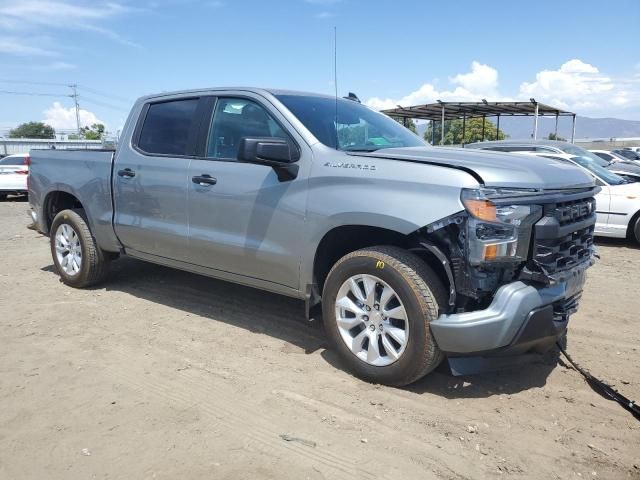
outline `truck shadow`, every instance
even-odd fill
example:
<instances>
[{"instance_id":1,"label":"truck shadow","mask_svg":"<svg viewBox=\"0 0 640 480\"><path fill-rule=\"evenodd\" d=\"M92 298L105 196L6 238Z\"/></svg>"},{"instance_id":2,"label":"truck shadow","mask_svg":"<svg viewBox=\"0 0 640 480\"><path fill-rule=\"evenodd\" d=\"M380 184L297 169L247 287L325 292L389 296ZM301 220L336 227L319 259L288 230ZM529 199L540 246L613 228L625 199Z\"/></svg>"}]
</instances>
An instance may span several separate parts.
<instances>
[{"instance_id":1,"label":"truck shadow","mask_svg":"<svg viewBox=\"0 0 640 480\"><path fill-rule=\"evenodd\" d=\"M636 250L640 249L640 245L632 240L625 238L596 237L594 242L597 248L598 246L617 247L624 247Z\"/></svg>"},{"instance_id":2,"label":"truck shadow","mask_svg":"<svg viewBox=\"0 0 640 480\"><path fill-rule=\"evenodd\" d=\"M321 322L306 322L303 302L298 300L247 287L124 257L113 263L111 272L107 281L95 289L122 292L214 321L220 321L256 333L265 334L296 346L308 354L321 350L321 357L336 369L344 369L344 365L333 351L329 350ZM434 373L403 389L419 394L433 394L449 398L480 398L503 394L509 394L544 385L549 374L558 365L558 351L543 357L539 357L531 364L523 365L513 370L456 377L449 372L445 361ZM50 264L41 269L55 274L54 267Z\"/></svg>"},{"instance_id":3,"label":"truck shadow","mask_svg":"<svg viewBox=\"0 0 640 480\"><path fill-rule=\"evenodd\" d=\"M486 398L496 395L513 394L530 389L544 386L550 373L560 365L564 365L559 359L559 350L555 349L544 355L536 355L531 362L512 369L461 376L455 376L451 373L446 360L433 372L414 383L401 389L418 394L431 394L450 399L475 398ZM343 367L338 357L333 351L325 350L321 354L326 361L336 368L342 369Z\"/></svg>"}]
</instances>

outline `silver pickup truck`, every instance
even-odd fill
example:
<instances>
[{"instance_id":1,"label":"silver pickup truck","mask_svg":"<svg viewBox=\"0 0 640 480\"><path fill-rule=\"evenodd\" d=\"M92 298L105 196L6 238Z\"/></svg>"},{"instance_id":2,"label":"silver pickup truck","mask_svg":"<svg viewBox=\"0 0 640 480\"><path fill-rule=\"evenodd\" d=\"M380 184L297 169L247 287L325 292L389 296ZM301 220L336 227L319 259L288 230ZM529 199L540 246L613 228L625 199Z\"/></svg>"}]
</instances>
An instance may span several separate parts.
<instances>
[{"instance_id":1,"label":"silver pickup truck","mask_svg":"<svg viewBox=\"0 0 640 480\"><path fill-rule=\"evenodd\" d=\"M594 195L597 191L592 179L578 168L552 160L473 150L433 148L395 121L352 100L299 92L241 88L224 88L165 93L141 98L134 104L116 151L32 150L29 197L37 229L49 236L53 262L63 282L81 289L104 279L110 263L121 254L305 300L309 318L322 316L328 339L351 371L368 381L394 385L408 385L433 370L443 359L484 358L548 349L566 330L569 315L576 310L588 267L593 263Z\"/></svg>"}]
</instances>

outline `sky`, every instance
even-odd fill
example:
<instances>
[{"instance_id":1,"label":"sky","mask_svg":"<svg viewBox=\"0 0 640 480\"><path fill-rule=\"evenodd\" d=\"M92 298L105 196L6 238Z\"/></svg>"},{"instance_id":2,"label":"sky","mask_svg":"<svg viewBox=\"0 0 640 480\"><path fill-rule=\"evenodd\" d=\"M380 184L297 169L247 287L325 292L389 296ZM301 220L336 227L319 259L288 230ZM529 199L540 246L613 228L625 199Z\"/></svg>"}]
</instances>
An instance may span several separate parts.
<instances>
[{"instance_id":1,"label":"sky","mask_svg":"<svg viewBox=\"0 0 640 480\"><path fill-rule=\"evenodd\" d=\"M334 26L337 30L337 70L339 95L355 92L363 102L376 109L446 100L490 100L531 98L592 117L615 117L640 121L640 0L577 1L569 0L506 1L298 0L119 0L82 2L77 0L0 0L0 134L24 121L45 121L60 131L76 128L70 84L77 84L82 125L103 122L112 133L123 126L131 103L139 96L164 91L213 86L254 86L334 93Z\"/></svg>"}]
</instances>

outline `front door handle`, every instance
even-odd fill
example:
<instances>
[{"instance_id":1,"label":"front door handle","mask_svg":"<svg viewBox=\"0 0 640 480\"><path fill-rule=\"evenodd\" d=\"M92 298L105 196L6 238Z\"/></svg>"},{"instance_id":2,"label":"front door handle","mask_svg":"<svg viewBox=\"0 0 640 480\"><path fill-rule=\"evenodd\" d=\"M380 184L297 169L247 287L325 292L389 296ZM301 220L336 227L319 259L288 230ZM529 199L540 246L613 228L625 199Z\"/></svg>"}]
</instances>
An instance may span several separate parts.
<instances>
[{"instance_id":1,"label":"front door handle","mask_svg":"<svg viewBox=\"0 0 640 480\"><path fill-rule=\"evenodd\" d=\"M208 174L203 174L201 175L192 177L192 182L195 184L202 186L211 186L216 184L217 183L217 179L213 177L212 177Z\"/></svg>"},{"instance_id":2,"label":"front door handle","mask_svg":"<svg viewBox=\"0 0 640 480\"><path fill-rule=\"evenodd\" d=\"M129 168L124 168L126 169L120 170L117 172L118 176L122 177L126 177L130 178L135 176L135 171Z\"/></svg>"}]
</instances>

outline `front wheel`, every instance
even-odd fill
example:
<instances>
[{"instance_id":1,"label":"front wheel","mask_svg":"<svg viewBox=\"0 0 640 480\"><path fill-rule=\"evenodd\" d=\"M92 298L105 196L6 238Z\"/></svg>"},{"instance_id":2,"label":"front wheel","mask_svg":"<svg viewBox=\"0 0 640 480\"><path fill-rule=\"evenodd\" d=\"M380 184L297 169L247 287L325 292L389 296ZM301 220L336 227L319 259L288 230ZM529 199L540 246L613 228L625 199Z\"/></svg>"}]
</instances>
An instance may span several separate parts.
<instances>
[{"instance_id":1,"label":"front wheel","mask_svg":"<svg viewBox=\"0 0 640 480\"><path fill-rule=\"evenodd\" d=\"M370 382L398 386L410 384L435 369L443 357L431 333L429 324L438 317L440 306L445 304L446 294L441 280L419 257L401 248L389 246L379 246L359 250L346 255L335 264L326 280L323 293L323 309L326 332L334 348L340 355L350 370L360 377Z\"/></svg>"},{"instance_id":2,"label":"front wheel","mask_svg":"<svg viewBox=\"0 0 640 480\"><path fill-rule=\"evenodd\" d=\"M633 241L635 241L636 244L640 244L640 217L638 217L635 221L632 226L631 233L630 231L631 235L629 235Z\"/></svg>"},{"instance_id":3,"label":"front wheel","mask_svg":"<svg viewBox=\"0 0 640 480\"><path fill-rule=\"evenodd\" d=\"M57 214L52 223L50 233L50 243L53 260L56 268L63 282L68 285L78 288L87 287L98 283L103 280L107 272L109 260L105 253L97 245L84 218L78 211L70 210L63 210Z\"/></svg>"}]
</instances>

